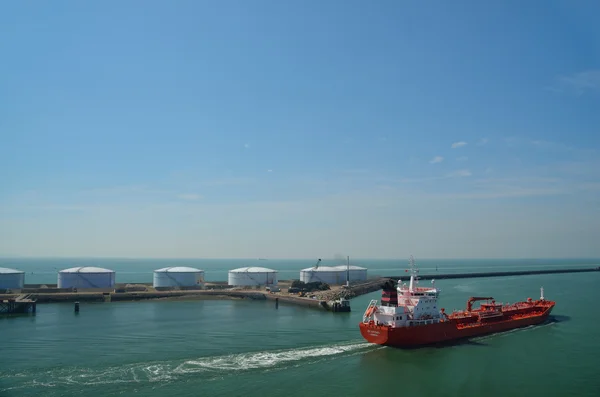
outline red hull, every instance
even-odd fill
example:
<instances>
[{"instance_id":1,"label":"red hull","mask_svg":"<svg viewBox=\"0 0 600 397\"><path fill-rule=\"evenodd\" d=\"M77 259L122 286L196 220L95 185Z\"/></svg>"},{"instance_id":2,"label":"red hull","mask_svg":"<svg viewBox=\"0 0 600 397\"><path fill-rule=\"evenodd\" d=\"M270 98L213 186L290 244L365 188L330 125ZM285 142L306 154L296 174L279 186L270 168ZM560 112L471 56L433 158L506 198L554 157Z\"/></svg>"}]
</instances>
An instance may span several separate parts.
<instances>
[{"instance_id":1,"label":"red hull","mask_svg":"<svg viewBox=\"0 0 600 397\"><path fill-rule=\"evenodd\" d=\"M476 322L469 324L462 320L450 318L442 322L424 325L419 325L408 327L400 327L378 326L372 323L359 323L361 334L368 342L383 345L397 347L412 347L435 344L490 334L542 323L549 317L554 305L545 308L541 313L532 313L516 318L503 318L496 321Z\"/></svg>"}]
</instances>

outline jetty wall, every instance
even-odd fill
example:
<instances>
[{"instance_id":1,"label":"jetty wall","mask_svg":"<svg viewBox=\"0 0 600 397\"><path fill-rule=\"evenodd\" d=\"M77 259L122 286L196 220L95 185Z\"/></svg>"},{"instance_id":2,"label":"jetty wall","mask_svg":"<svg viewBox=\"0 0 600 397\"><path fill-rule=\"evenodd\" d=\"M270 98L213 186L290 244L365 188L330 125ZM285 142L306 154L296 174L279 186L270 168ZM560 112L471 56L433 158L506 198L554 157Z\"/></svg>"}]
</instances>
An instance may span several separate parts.
<instances>
[{"instance_id":1,"label":"jetty wall","mask_svg":"<svg viewBox=\"0 0 600 397\"><path fill-rule=\"evenodd\" d=\"M295 296L291 295L269 294L264 294L266 299L275 301L276 300L281 303L286 303L308 307L315 308L322 308L321 304L322 300L320 299L316 299L304 297Z\"/></svg>"},{"instance_id":2,"label":"jetty wall","mask_svg":"<svg viewBox=\"0 0 600 397\"><path fill-rule=\"evenodd\" d=\"M219 291L185 290L183 291L119 292L105 293L107 292L87 292L65 293L36 293L28 294L38 303L56 303L73 302L77 301L82 302L101 302L130 301L171 298L212 299L242 299L265 300L265 294L259 292L237 291Z\"/></svg>"},{"instance_id":3,"label":"jetty wall","mask_svg":"<svg viewBox=\"0 0 600 397\"><path fill-rule=\"evenodd\" d=\"M453 273L455 274L448 273L419 275L419 279L424 280L437 279L435 280L444 279L457 279L472 278L495 277L517 276L522 275L556 274L567 273L596 272L600 272L600 267L596 267L592 268L583 268L561 269L532 270L522 271L483 272L465 273ZM388 276L389 279L406 281L410 279L410 275L403 275L399 276Z\"/></svg>"}]
</instances>

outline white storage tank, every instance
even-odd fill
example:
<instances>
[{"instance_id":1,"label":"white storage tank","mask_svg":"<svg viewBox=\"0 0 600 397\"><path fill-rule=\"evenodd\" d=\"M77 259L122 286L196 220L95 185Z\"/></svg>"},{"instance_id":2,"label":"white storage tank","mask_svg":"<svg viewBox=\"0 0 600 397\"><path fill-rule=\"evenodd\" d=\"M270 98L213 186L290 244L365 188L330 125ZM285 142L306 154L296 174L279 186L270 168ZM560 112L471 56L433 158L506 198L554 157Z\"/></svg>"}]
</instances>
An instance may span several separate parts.
<instances>
[{"instance_id":1,"label":"white storage tank","mask_svg":"<svg viewBox=\"0 0 600 397\"><path fill-rule=\"evenodd\" d=\"M345 266L342 271L339 267L319 266L321 267L313 267L300 270L300 281L305 283L314 282L322 282L333 285L338 284L344 284L346 281L346 275Z\"/></svg>"},{"instance_id":2,"label":"white storage tank","mask_svg":"<svg viewBox=\"0 0 600 397\"><path fill-rule=\"evenodd\" d=\"M18 270L7 268L0 268L0 289L22 289L24 286L24 272Z\"/></svg>"},{"instance_id":3,"label":"white storage tank","mask_svg":"<svg viewBox=\"0 0 600 397\"><path fill-rule=\"evenodd\" d=\"M345 265L335 266L344 272L343 278L343 282L345 282L347 278L347 273L349 273L349 282L358 281L367 281L367 269L362 267L351 265L349 266Z\"/></svg>"},{"instance_id":4,"label":"white storage tank","mask_svg":"<svg viewBox=\"0 0 600 397\"><path fill-rule=\"evenodd\" d=\"M96 267L75 267L72 268L61 270L58 275L58 288L113 288L115 283L115 273L113 270Z\"/></svg>"},{"instance_id":5,"label":"white storage tank","mask_svg":"<svg viewBox=\"0 0 600 397\"><path fill-rule=\"evenodd\" d=\"M204 287L204 271L202 270L190 267L167 267L165 268L154 270L153 283L153 287L191 287L195 286Z\"/></svg>"},{"instance_id":6,"label":"white storage tank","mask_svg":"<svg viewBox=\"0 0 600 397\"><path fill-rule=\"evenodd\" d=\"M270 285L277 285L278 281L277 276L277 271L275 270L262 267L244 267L228 271L228 285L235 286L247 286Z\"/></svg>"}]
</instances>

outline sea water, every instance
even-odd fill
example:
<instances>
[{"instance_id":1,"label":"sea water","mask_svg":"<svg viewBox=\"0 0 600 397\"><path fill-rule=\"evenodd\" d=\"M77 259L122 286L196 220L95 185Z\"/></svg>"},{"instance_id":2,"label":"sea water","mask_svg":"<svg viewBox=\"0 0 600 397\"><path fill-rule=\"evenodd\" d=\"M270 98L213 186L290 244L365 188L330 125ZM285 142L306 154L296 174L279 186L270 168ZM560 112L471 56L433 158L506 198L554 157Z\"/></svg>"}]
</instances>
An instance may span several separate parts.
<instances>
[{"instance_id":1,"label":"sea water","mask_svg":"<svg viewBox=\"0 0 600 397\"><path fill-rule=\"evenodd\" d=\"M557 301L551 320L545 324L474 339L467 343L442 348L432 347L404 350L367 344L360 336L358 324L370 299L379 299L380 291L351 299L352 313L333 313L280 303L278 310L272 301L216 300L82 303L78 314L74 312L72 303L38 305L37 315L0 317L0 396L239 396L257 396L274 393L289 396L323 395L376 396L407 394L450 396L458 395L481 396L600 396L598 369L600 323L594 310L600 273L565 274L435 281L442 290L438 303L448 311L464 308L469 296L494 296L498 302L510 303L530 297L537 298L543 285L546 298ZM83 264L117 269L117 282L135 282L140 275L151 275L154 268L168 266L177 261L132 261L133 265L116 260L52 261L59 269ZM51 282L48 260L30 260L22 262L12 260L0 263L1 267L13 267L28 271L27 283ZM437 261L439 271L507 270L513 268L486 261ZM383 262L365 261L370 273L399 272L406 268L406 261ZM212 270L215 279L226 280L226 271L245 262L224 261L225 269L209 268L209 262L183 261L189 265ZM595 261L523 261L523 268L591 264ZM280 261L278 266L267 266L292 273L312 264ZM435 271L435 261L421 267L423 273ZM120 279L120 273L137 276L126 280ZM519 269L518 262L505 261Z\"/></svg>"}]
</instances>

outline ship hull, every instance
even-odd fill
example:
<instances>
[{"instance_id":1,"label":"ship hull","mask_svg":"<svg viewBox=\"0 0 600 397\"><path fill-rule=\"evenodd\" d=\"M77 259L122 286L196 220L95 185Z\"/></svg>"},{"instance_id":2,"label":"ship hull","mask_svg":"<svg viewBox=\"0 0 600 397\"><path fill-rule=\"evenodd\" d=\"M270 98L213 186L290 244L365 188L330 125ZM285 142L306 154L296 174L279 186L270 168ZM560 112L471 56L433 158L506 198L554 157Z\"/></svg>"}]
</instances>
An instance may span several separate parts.
<instances>
[{"instance_id":1,"label":"ship hull","mask_svg":"<svg viewBox=\"0 0 600 397\"><path fill-rule=\"evenodd\" d=\"M409 327L400 327L396 328L365 323L359 324L361 334L365 340L371 343L388 346L406 348L445 343L496 333L543 323L548 319L553 307L550 307L542 313L514 319L503 319L496 321L479 323L464 327L457 321L452 319L437 323L425 325L420 325Z\"/></svg>"}]
</instances>

